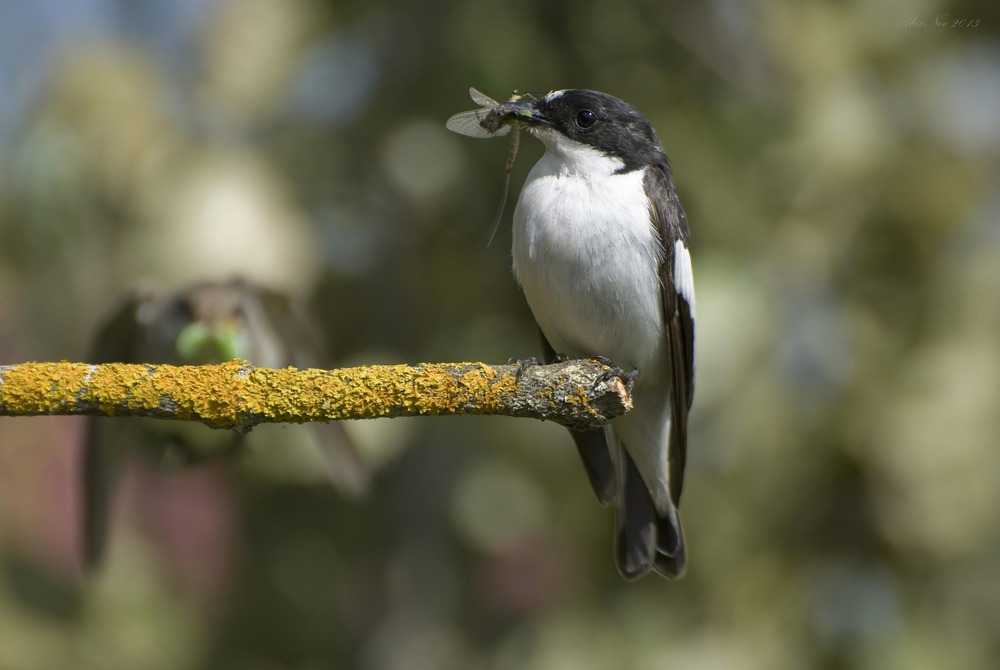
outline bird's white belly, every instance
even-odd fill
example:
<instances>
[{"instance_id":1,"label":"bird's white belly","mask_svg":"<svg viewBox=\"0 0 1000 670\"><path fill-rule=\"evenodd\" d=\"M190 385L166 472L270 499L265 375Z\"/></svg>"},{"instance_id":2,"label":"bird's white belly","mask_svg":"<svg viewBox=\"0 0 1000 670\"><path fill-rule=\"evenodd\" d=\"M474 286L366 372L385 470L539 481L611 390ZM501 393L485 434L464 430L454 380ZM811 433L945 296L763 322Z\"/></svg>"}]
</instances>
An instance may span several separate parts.
<instances>
[{"instance_id":1,"label":"bird's white belly","mask_svg":"<svg viewBox=\"0 0 1000 670\"><path fill-rule=\"evenodd\" d=\"M541 330L557 352L575 356L607 355L619 367L651 371L663 348L665 338L658 268L663 253L657 233L651 224L641 171L610 175L593 180L575 174L561 174L543 158L530 173L514 213L513 250L514 270Z\"/></svg>"}]
</instances>

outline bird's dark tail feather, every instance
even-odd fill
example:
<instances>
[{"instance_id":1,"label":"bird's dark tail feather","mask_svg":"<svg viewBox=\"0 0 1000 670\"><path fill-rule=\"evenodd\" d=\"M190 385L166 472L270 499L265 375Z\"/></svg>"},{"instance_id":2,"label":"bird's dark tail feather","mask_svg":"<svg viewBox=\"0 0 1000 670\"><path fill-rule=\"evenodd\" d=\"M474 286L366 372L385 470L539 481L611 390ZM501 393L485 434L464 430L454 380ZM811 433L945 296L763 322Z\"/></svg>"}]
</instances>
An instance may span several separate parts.
<instances>
[{"instance_id":1,"label":"bird's dark tail feather","mask_svg":"<svg viewBox=\"0 0 1000 670\"><path fill-rule=\"evenodd\" d=\"M105 443L106 437L103 433L103 425L110 419L90 417L87 426L88 436L84 449L81 466L82 472L81 499L83 552L84 566L87 571L95 571L102 559L107 538L110 519L110 499L114 488L116 472Z\"/></svg>"},{"instance_id":2,"label":"bird's dark tail feather","mask_svg":"<svg viewBox=\"0 0 1000 670\"><path fill-rule=\"evenodd\" d=\"M600 504L605 507L615 498L616 480L615 471L604 429L599 429L584 431L570 431L584 465L588 478ZM560 358L539 328L539 335L543 353L543 360L547 363L551 363Z\"/></svg>"},{"instance_id":3,"label":"bird's dark tail feather","mask_svg":"<svg viewBox=\"0 0 1000 670\"><path fill-rule=\"evenodd\" d=\"M614 466L612 462L606 437L603 428L589 431L570 431L584 465L590 483L601 506L607 506L615 498L616 480Z\"/></svg>"},{"instance_id":4,"label":"bird's dark tail feather","mask_svg":"<svg viewBox=\"0 0 1000 670\"><path fill-rule=\"evenodd\" d=\"M657 512L651 496L632 459L622 446L621 451L621 465L624 470L624 489L619 498L619 508L617 512L617 528L615 544L615 560L619 571L625 579L634 580L653 570L665 577L675 579L682 577L686 567L686 552L680 518L676 508L671 507L666 516L662 516Z\"/></svg>"}]
</instances>

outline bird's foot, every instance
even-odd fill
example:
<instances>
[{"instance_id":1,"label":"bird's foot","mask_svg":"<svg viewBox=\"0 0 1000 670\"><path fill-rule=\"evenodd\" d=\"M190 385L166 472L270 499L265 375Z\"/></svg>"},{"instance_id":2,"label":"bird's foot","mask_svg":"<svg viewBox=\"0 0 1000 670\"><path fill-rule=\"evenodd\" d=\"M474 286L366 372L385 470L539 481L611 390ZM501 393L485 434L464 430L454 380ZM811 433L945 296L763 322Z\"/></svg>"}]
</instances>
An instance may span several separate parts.
<instances>
[{"instance_id":1,"label":"bird's foot","mask_svg":"<svg viewBox=\"0 0 1000 670\"><path fill-rule=\"evenodd\" d=\"M594 388L602 383L606 383L612 379L618 378L623 380L629 393L631 393L634 384L639 374L638 368L627 371L614 365L608 357L598 356L594 356L593 359L610 368L597 377L594 383Z\"/></svg>"},{"instance_id":2,"label":"bird's foot","mask_svg":"<svg viewBox=\"0 0 1000 670\"><path fill-rule=\"evenodd\" d=\"M510 365L516 365L517 369L515 373L515 381L519 381L526 370L529 367L540 364L539 360L535 357L531 357L523 359L519 359L515 357L511 357L506 364Z\"/></svg>"}]
</instances>

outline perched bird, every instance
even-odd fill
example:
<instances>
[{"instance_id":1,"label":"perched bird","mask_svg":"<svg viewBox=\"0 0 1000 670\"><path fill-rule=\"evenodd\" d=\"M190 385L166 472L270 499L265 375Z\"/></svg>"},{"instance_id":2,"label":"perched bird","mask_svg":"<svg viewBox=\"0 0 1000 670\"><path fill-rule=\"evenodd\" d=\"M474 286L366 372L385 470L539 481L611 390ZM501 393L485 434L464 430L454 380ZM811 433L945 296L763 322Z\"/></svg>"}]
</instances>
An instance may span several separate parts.
<instances>
[{"instance_id":1,"label":"perched bird","mask_svg":"<svg viewBox=\"0 0 1000 670\"><path fill-rule=\"evenodd\" d=\"M525 96L497 105L484 116L482 126L488 129L502 123L519 125L543 143L546 152L529 173L515 209L513 223L513 269L540 329L545 361L563 357L606 357L622 369L638 371L633 390L634 410L612 421L607 429L572 434L595 492L602 504L617 501L615 559L620 573L632 580L652 570L668 578L680 578L686 569L686 549L678 510L686 458L688 415L693 400L695 298L686 218L673 183L669 160L651 125L635 108L612 96L591 90L558 90L539 97Z\"/></svg>"},{"instance_id":2,"label":"perched bird","mask_svg":"<svg viewBox=\"0 0 1000 670\"><path fill-rule=\"evenodd\" d=\"M283 295L239 279L201 283L172 294L140 289L128 296L94 335L90 363L209 364L240 357L260 367L317 367L326 363L318 329L302 307ZM110 503L123 465L132 452L160 465L184 465L242 451L261 431L255 430L245 437L189 422L147 419L93 418L88 419L82 469L84 558L89 569L98 565L107 539ZM266 435L286 443L272 451L285 462L292 460L297 446L300 467L310 471L291 473L291 479L326 481L348 494L360 493L365 484L365 473L359 456L340 423L313 423Z\"/></svg>"}]
</instances>

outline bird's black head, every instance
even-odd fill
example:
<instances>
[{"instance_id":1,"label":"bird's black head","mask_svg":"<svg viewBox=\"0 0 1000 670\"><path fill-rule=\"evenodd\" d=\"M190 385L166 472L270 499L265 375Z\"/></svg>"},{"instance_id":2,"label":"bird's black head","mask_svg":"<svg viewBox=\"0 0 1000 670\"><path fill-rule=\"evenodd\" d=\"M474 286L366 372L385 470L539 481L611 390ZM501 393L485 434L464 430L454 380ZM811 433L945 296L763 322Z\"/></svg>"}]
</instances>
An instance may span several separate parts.
<instances>
[{"instance_id":1,"label":"bird's black head","mask_svg":"<svg viewBox=\"0 0 1000 670\"><path fill-rule=\"evenodd\" d=\"M570 89L551 93L533 100L510 103L500 107L510 107L509 119L539 130L549 129L575 142L586 145L623 161L625 172L649 165L667 163L666 155L651 125L634 107L611 95L591 90Z\"/></svg>"}]
</instances>

